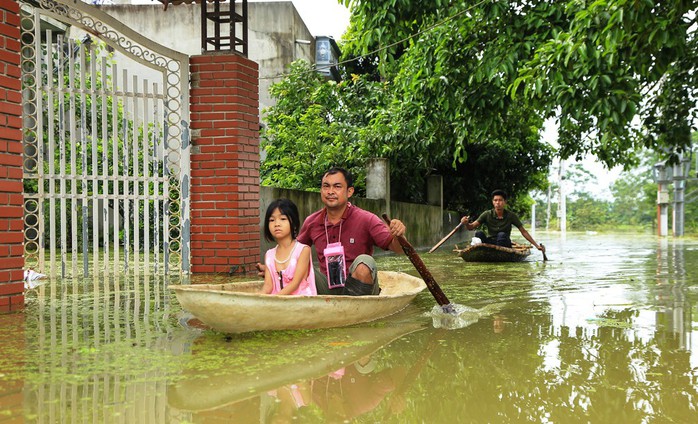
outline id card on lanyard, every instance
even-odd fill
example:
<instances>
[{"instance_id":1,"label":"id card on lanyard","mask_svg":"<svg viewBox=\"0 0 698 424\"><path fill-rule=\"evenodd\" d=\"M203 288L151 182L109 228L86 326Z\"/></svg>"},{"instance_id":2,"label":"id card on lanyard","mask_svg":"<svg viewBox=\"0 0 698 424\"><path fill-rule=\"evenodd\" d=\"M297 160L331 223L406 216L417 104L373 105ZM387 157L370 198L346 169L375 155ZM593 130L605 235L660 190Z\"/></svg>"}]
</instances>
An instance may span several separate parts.
<instances>
[{"instance_id":1,"label":"id card on lanyard","mask_svg":"<svg viewBox=\"0 0 698 424\"><path fill-rule=\"evenodd\" d=\"M342 223L340 220L339 237L339 241L330 244L327 229L327 217L325 217L325 224L326 238L328 245L322 252L325 257L328 283L328 287L331 289L345 286L346 278L346 263L344 249L341 243L341 233Z\"/></svg>"}]
</instances>

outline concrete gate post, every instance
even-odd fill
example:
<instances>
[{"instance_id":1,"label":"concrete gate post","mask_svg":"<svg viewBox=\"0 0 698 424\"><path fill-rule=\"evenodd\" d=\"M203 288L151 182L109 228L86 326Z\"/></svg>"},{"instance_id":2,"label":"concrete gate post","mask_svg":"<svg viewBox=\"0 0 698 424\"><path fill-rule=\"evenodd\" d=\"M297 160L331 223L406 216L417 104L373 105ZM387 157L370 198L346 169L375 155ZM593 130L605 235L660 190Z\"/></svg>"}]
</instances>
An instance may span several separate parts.
<instances>
[{"instance_id":1,"label":"concrete gate post","mask_svg":"<svg viewBox=\"0 0 698 424\"><path fill-rule=\"evenodd\" d=\"M375 158L368 161L366 171L366 197L369 199L384 199L386 204L385 208L387 216L391 216L390 203L391 198L390 191L390 165L388 160L384 158Z\"/></svg>"},{"instance_id":2,"label":"concrete gate post","mask_svg":"<svg viewBox=\"0 0 698 424\"><path fill-rule=\"evenodd\" d=\"M440 175L431 175L427 177L427 203L430 205L443 207L443 177Z\"/></svg>"},{"instance_id":3,"label":"concrete gate post","mask_svg":"<svg viewBox=\"0 0 698 424\"><path fill-rule=\"evenodd\" d=\"M259 183L259 124L258 65L245 57L227 52L212 52L190 58L191 83L190 102L192 143L191 156L191 240L192 273L242 272L253 273L255 263L260 260Z\"/></svg>"},{"instance_id":4,"label":"concrete gate post","mask_svg":"<svg viewBox=\"0 0 698 424\"><path fill-rule=\"evenodd\" d=\"M0 312L23 308L24 302L23 269L24 265L23 250L23 202L22 123L20 55L20 30L19 3L14 0L0 0L0 236Z\"/></svg>"}]
</instances>

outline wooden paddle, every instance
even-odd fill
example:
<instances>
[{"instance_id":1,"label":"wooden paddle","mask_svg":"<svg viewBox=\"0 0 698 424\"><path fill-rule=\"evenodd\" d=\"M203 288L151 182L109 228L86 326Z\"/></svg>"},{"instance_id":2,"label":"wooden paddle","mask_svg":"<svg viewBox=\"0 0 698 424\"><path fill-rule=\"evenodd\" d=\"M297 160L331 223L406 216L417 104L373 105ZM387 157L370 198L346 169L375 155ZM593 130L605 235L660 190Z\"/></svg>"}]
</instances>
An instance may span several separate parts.
<instances>
[{"instance_id":1,"label":"wooden paddle","mask_svg":"<svg viewBox=\"0 0 698 424\"><path fill-rule=\"evenodd\" d=\"M443 238L433 247L428 251L428 253L432 253L434 251L439 247L455 233L463 224L461 221L452 231Z\"/></svg>"},{"instance_id":2,"label":"wooden paddle","mask_svg":"<svg viewBox=\"0 0 698 424\"><path fill-rule=\"evenodd\" d=\"M543 248L542 253L544 262L548 261L548 260L547 256L545 252L545 248L543 244L541 243L539 243L542 248Z\"/></svg>"},{"instance_id":3,"label":"wooden paddle","mask_svg":"<svg viewBox=\"0 0 698 424\"><path fill-rule=\"evenodd\" d=\"M434 351L437 350L440 341L443 340L445 329L439 329L432 333L427 341L422 353L418 359L414 362L402 380L392 393L388 399L388 404L398 403L404 400L403 396L412 385L422 370L427 364ZM384 422L389 420L392 414L394 409L390 407L388 407L384 415Z\"/></svg>"},{"instance_id":4,"label":"wooden paddle","mask_svg":"<svg viewBox=\"0 0 698 424\"><path fill-rule=\"evenodd\" d=\"M437 302L442 308L444 312L455 313L454 309L450 302L430 273L412 245L402 236L396 236L403 250L415 267L422 278L425 282L429 290ZM382 216L385 222L389 225L390 223L390 218L384 213Z\"/></svg>"}]
</instances>

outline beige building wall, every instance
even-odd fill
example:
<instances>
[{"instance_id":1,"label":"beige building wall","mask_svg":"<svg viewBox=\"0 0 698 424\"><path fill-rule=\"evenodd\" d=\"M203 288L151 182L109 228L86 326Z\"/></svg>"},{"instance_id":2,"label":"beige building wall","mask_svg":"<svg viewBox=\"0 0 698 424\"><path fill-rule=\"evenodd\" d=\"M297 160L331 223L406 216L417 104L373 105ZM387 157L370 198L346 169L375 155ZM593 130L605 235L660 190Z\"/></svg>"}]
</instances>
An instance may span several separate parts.
<instances>
[{"instance_id":1,"label":"beige building wall","mask_svg":"<svg viewBox=\"0 0 698 424\"><path fill-rule=\"evenodd\" d=\"M291 62L298 59L304 59L314 64L315 40L290 0L279 2L248 2L248 31L249 53L248 58L259 64L259 100L260 116L263 109L274 104L268 92L271 84L280 80L273 78L286 72ZM170 5L166 11L160 2L149 5L118 4L99 6L102 10L149 39L172 49L188 55L201 55L201 42L200 5L194 4ZM151 81L159 81L162 77L144 67L138 71L142 78L147 78ZM126 64L116 55L116 63ZM133 64L129 64L130 73L135 72Z\"/></svg>"}]
</instances>

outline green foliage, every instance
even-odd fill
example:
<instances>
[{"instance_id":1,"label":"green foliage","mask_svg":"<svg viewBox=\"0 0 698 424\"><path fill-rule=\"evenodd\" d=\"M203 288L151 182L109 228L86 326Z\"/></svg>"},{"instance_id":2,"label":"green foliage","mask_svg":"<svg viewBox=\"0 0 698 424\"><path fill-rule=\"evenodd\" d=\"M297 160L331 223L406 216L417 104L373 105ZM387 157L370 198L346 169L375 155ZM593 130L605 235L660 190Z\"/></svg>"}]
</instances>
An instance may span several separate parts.
<instances>
[{"instance_id":1,"label":"green foliage","mask_svg":"<svg viewBox=\"0 0 698 424\"><path fill-rule=\"evenodd\" d=\"M448 2L444 0L415 1L409 0L361 1L339 0L346 6L351 8L350 26L344 37L345 44L342 48L357 56L369 56L378 59L373 63L377 64L384 76L388 73L390 69L395 69L396 62L408 47L409 43L400 43L394 44L395 41L407 38L419 31L423 26L429 23L433 15L442 13ZM370 58L367 62L373 62Z\"/></svg>"},{"instance_id":2,"label":"green foliage","mask_svg":"<svg viewBox=\"0 0 698 424\"><path fill-rule=\"evenodd\" d=\"M277 100L276 105L265 111L267 126L262 132L262 147L266 154L260 169L261 185L272 185L283 188L295 189L318 190L322 174L331 166L342 166L352 171L356 177L356 187L360 194L365 188L365 160L378 154L365 141L374 110L383 102L383 85L355 76L350 80L339 83L327 82L314 71L307 62L301 60L292 64L289 77L272 86L270 92Z\"/></svg>"},{"instance_id":3,"label":"green foliage","mask_svg":"<svg viewBox=\"0 0 698 424\"><path fill-rule=\"evenodd\" d=\"M535 133L522 134L525 130L519 133L516 128L511 128L511 135L503 140L493 140L489 142L475 142L466 146L467 161L452 168L442 162L441 171L444 177L444 196L448 199L447 204L449 209L471 214L477 214L492 207L490 194L496 187L504 190L511 195L507 206L521 215L528 216L531 201L528 195L530 191L547 187L547 171L551 158L551 151L549 147L540 143ZM445 196L448 190L450 196Z\"/></svg>"},{"instance_id":4,"label":"green foliage","mask_svg":"<svg viewBox=\"0 0 698 424\"><path fill-rule=\"evenodd\" d=\"M438 102L413 102L413 115L418 122L421 113L439 114L439 104L451 113L433 117L434 125L459 122L458 138L452 140L456 159L463 159L463 140L489 138L502 123L507 124L507 112L513 105L506 97L529 99L535 114L541 117L557 116L560 126L560 156L580 159L589 152L609 166L636 164L633 152L643 147L665 151L670 158L688 147L691 122L695 122L698 75L694 70L697 59L695 2L682 0L649 1L605 0L532 1L430 2L403 0L345 0L352 8L352 18L344 49L346 58L374 53L360 63L371 63L371 57L380 64L381 77L391 78L391 71L400 75L395 81L412 93L429 95L431 90ZM438 87L439 79L453 91ZM639 118L643 125L630 125ZM453 107L454 101L464 107Z\"/></svg>"},{"instance_id":5,"label":"green foliage","mask_svg":"<svg viewBox=\"0 0 698 424\"><path fill-rule=\"evenodd\" d=\"M592 198L589 194L585 193L580 195L574 200L567 203L567 223L569 228L573 230L596 230L609 223L609 212L611 208L610 202Z\"/></svg>"},{"instance_id":6,"label":"green foliage","mask_svg":"<svg viewBox=\"0 0 698 424\"><path fill-rule=\"evenodd\" d=\"M619 179L614 182L611 188L614 199L611 212L614 220L620 224L631 225L646 228L650 228L655 225L656 213L657 184L652 181L651 167L643 166L635 170L623 173Z\"/></svg>"},{"instance_id":7,"label":"green foliage","mask_svg":"<svg viewBox=\"0 0 698 424\"><path fill-rule=\"evenodd\" d=\"M579 159L589 152L610 167L617 165L631 166L637 162L634 153L644 147L663 152L672 160L690 146L690 122L695 122L698 81L694 68L697 62L695 2L682 0L650 1L604 0L591 1L572 0L553 3L551 7L564 16L565 24L546 34L540 33L534 35L535 48L519 69L519 77L511 86L512 95L520 94L535 101L540 112L560 117L560 153L563 158L572 156ZM632 125L639 118L642 126Z\"/></svg>"},{"instance_id":8,"label":"green foliage","mask_svg":"<svg viewBox=\"0 0 698 424\"><path fill-rule=\"evenodd\" d=\"M638 166L622 173L610 186L612 196L610 200L596 198L587 191L588 186L596 181L596 177L579 164L570 165L565 172L566 187L572 190L567 193L567 228L574 231L603 230L653 231L656 227L656 206L658 185L653 178L653 169L655 164L662 161L659 154L644 150L637 155L640 162ZM698 188L695 183L695 163L691 161L691 168L685 190L684 219L685 233L690 234L698 234ZM552 196L550 200L551 222L546 222L547 202L546 196L537 195L537 227L542 228L555 229L560 228L556 213L558 206L557 191L559 187L554 181L550 186ZM675 186L669 184L669 216L673 213Z\"/></svg>"},{"instance_id":9,"label":"green foliage","mask_svg":"<svg viewBox=\"0 0 698 424\"><path fill-rule=\"evenodd\" d=\"M415 2L397 0L386 2L358 2L353 5L352 23L343 48L348 58L366 54L381 47L388 47L348 64L344 72L344 82L337 84L323 82L298 64L292 65L291 76L271 89L279 103L268 111L268 126L263 135L267 155L261 166L262 183L289 188L317 188L320 174L331 164L343 164L362 177L365 160L371 157L384 157L390 160L393 199L420 202L425 201L425 178L432 174L443 175L445 206L451 210L479 210L489 206L489 193L496 188L504 188L524 204L529 189L545 186L547 169L552 157L552 149L541 142L539 134L543 121L524 99L511 99L507 92L508 85L516 76L513 64L517 49L502 40L491 27L461 13L459 21L423 33L419 42L398 40L432 25L445 16L445 1ZM486 35L489 44L484 44L473 35L479 31ZM480 59L482 46L488 47L485 67Z\"/></svg>"},{"instance_id":10,"label":"green foliage","mask_svg":"<svg viewBox=\"0 0 698 424\"><path fill-rule=\"evenodd\" d=\"M541 157L550 154L546 147L533 145L530 140L539 141L538 131L542 126L542 119L536 115L526 102L510 99L506 91L515 74L514 63L521 47L501 37L497 30L480 18L464 13L468 9L464 3L457 3L446 9L438 2L393 1L389 2L360 2L354 6L352 22L344 47L346 59L383 47L384 55L396 65L383 67L382 76L393 84L394 100L379 117L387 132L380 140L391 150L399 149L417 161L413 166L417 169L438 169L439 173L452 169L469 158L468 149L471 144L498 146L523 142L534 149L543 151ZM386 27L384 17L394 15L401 18L397 23ZM489 167L477 169L479 175L496 170L490 162ZM405 39L418 31L423 31L418 38ZM442 24L448 15L456 17ZM507 157L507 148L499 153ZM534 174L539 170L534 166L530 174ZM378 62L383 64L382 57L377 57ZM478 166L474 161L469 166Z\"/></svg>"},{"instance_id":11,"label":"green foliage","mask_svg":"<svg viewBox=\"0 0 698 424\"><path fill-rule=\"evenodd\" d=\"M638 163L637 151L647 148L660 152L671 161L690 145L690 123L696 119L696 72L695 2L682 0L648 1L610 0L582 1L491 1L339 0L352 8L352 18L342 44L345 82L333 85L308 76L307 72L282 84L315 84L312 91L296 90L278 111L279 118L270 124L265 140L273 162L262 165L263 175L278 174L265 182L296 188L316 188L319 175L330 163L344 163L361 176L364 158L380 156L390 159L393 197L397 200L424 201L424 178L434 174L443 175L445 207L472 214L490 206L489 193L495 188L503 188L512 194L511 208L525 213L531 201L528 191L547 188L547 169L555 152L541 140L540 133L545 118L555 117L559 124L560 157L580 159L590 153L609 167L622 164L627 170ZM592 210L591 215L608 215L608 204L598 204L581 193L570 202ZM580 212L569 216L591 219ZM289 88L275 92L280 96L290 92ZM354 86L360 80L363 90ZM645 217L635 217L639 224Z\"/></svg>"}]
</instances>

